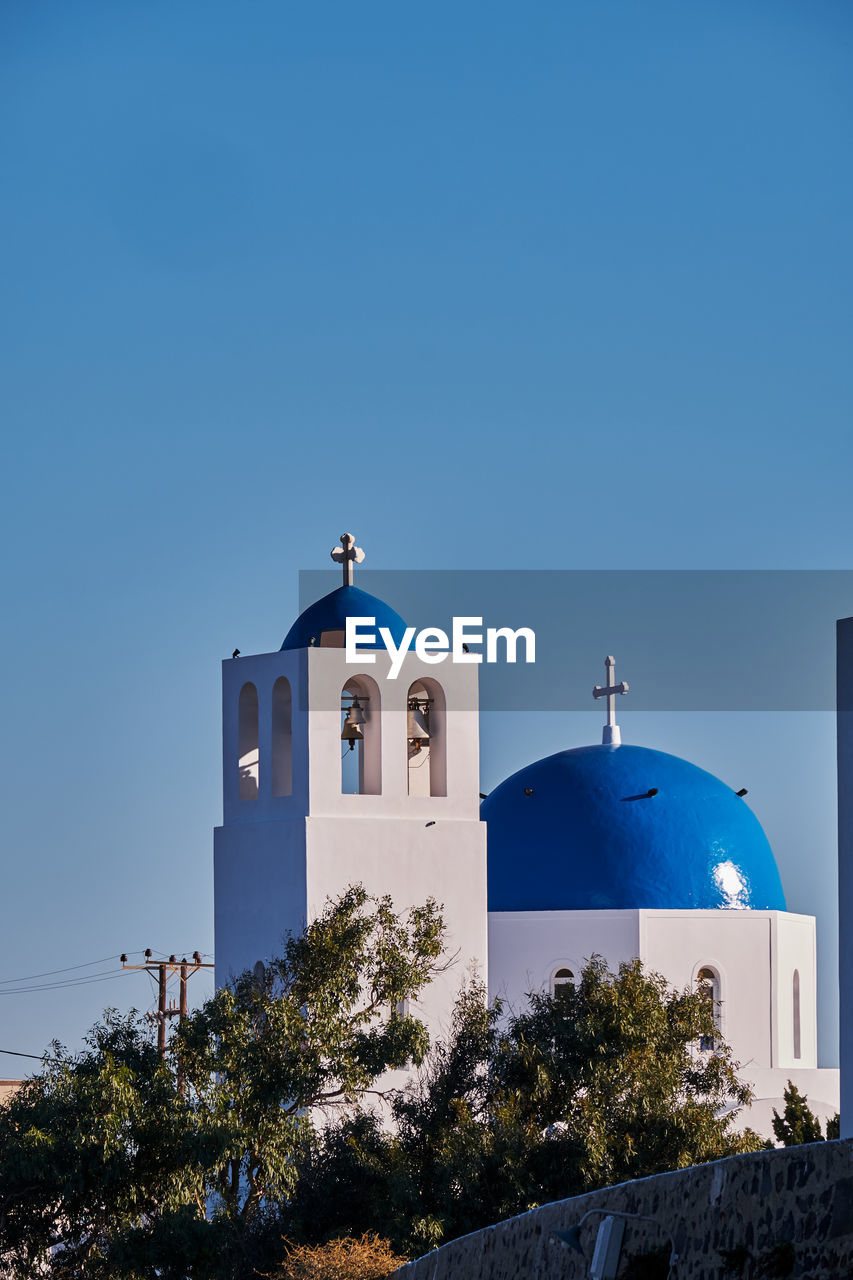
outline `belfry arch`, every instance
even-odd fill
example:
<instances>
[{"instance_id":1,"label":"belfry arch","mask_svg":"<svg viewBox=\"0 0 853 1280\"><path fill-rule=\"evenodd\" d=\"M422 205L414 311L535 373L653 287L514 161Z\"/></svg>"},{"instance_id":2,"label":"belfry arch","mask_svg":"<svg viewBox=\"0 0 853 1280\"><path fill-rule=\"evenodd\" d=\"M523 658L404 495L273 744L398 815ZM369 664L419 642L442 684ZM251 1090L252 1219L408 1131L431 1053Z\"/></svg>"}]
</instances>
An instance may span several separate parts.
<instances>
[{"instance_id":1,"label":"belfry arch","mask_svg":"<svg viewBox=\"0 0 853 1280\"><path fill-rule=\"evenodd\" d=\"M432 677L422 677L410 685L407 695L406 726L407 781L409 796L445 796L447 792L447 732L446 699L442 686Z\"/></svg>"},{"instance_id":2,"label":"belfry arch","mask_svg":"<svg viewBox=\"0 0 853 1280\"><path fill-rule=\"evenodd\" d=\"M378 795L382 793L381 744L381 697L378 684L370 676L359 674L347 680L341 691L341 790L343 794Z\"/></svg>"},{"instance_id":3,"label":"belfry arch","mask_svg":"<svg viewBox=\"0 0 853 1280\"><path fill-rule=\"evenodd\" d=\"M253 801L258 799L259 773L259 712L257 688L253 683L247 682L241 687L238 703L238 759L239 797L241 801Z\"/></svg>"}]
</instances>

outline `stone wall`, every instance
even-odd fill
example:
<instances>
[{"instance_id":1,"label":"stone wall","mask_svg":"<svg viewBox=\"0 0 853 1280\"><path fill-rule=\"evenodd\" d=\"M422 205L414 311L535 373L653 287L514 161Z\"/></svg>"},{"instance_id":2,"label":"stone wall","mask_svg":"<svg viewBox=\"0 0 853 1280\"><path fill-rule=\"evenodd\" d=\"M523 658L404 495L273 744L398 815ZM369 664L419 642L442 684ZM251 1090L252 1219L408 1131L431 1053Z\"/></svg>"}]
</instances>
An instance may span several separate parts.
<instances>
[{"instance_id":1,"label":"stone wall","mask_svg":"<svg viewBox=\"0 0 853 1280\"><path fill-rule=\"evenodd\" d=\"M667 1277L667 1263L648 1255L664 1246L668 1256L669 1232L673 1234L678 1258L673 1280L754 1280L758 1277L789 1276L820 1280L842 1280L853 1275L853 1139L743 1155L619 1185L543 1206L450 1243L398 1270L394 1280L570 1280L587 1276L601 1215L592 1217L581 1229L580 1241L585 1257L551 1240L551 1231L570 1227L590 1208L651 1215L661 1224L627 1222L618 1275L622 1277Z\"/></svg>"}]
</instances>

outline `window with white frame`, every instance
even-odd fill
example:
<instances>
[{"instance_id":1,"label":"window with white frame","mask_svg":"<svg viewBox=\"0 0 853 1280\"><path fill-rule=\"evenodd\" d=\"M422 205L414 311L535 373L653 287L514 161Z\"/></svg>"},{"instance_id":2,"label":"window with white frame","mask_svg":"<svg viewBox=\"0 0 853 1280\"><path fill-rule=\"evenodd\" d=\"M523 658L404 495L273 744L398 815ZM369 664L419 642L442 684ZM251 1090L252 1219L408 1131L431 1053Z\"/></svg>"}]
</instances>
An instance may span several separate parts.
<instances>
[{"instance_id":1,"label":"window with white frame","mask_svg":"<svg viewBox=\"0 0 853 1280\"><path fill-rule=\"evenodd\" d=\"M560 967L554 972L551 983L552 995L558 996L566 992L567 989L574 986L574 974L572 970L567 967Z\"/></svg>"}]
</instances>

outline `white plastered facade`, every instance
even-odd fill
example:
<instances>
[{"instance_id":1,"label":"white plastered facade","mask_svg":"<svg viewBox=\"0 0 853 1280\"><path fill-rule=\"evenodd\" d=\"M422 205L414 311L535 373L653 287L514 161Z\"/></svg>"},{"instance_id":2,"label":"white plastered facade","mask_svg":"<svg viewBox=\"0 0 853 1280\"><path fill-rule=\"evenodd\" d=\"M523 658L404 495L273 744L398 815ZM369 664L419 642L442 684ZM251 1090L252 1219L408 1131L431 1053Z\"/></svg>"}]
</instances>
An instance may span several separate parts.
<instances>
[{"instance_id":1,"label":"white plastered facade","mask_svg":"<svg viewBox=\"0 0 853 1280\"><path fill-rule=\"evenodd\" d=\"M560 969L577 977L588 959L598 953L614 971L623 961L639 958L647 969L660 973L674 988L696 987L701 969L714 973L720 1030L742 1066L741 1077L753 1086L756 1101L740 1120L770 1135L773 1108L783 1110L783 1092L789 1078L808 1098L811 1109L823 1120L838 1112L838 1071L817 1068L817 970L815 917L770 910L636 910L491 912L489 916L490 994L501 998L512 1008L523 1008L527 992L550 989Z\"/></svg>"},{"instance_id":2,"label":"white plastered facade","mask_svg":"<svg viewBox=\"0 0 853 1280\"><path fill-rule=\"evenodd\" d=\"M342 647L308 647L223 662L223 751L224 823L215 833L215 898L216 980L220 986L246 968L278 952L286 931L298 932L349 885L360 881L371 894L389 894L397 911L433 898L442 905L453 965L425 990L416 1008L433 1036L443 1032L465 971L474 968L487 979L486 827L479 817L477 678L471 666L446 664L439 669L408 654L396 680L386 679L390 661L384 650L364 656L362 663L347 663ZM441 720L434 720L435 784L447 794L409 794L407 735L408 691L414 683L439 692L445 703ZM362 693L368 794L342 794L341 691L355 680ZM283 677L289 683L291 794L276 795L274 690ZM240 743L240 699L248 685L257 693L257 742Z\"/></svg>"}]
</instances>

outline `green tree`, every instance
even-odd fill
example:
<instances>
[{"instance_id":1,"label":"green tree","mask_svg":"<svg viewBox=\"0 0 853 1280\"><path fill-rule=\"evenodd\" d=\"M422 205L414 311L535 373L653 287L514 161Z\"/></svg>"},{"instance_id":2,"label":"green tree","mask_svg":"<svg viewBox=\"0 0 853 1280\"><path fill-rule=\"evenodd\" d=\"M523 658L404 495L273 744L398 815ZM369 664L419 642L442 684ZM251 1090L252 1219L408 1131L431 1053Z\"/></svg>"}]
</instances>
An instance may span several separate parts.
<instances>
[{"instance_id":1,"label":"green tree","mask_svg":"<svg viewBox=\"0 0 853 1280\"><path fill-rule=\"evenodd\" d=\"M783 1094L785 1105L782 1116L774 1108L772 1123L773 1131L777 1141L786 1146L822 1141L824 1137L820 1121L809 1108L807 1096L801 1095L797 1087L789 1080ZM827 1119L827 1140L839 1138L839 1116Z\"/></svg>"},{"instance_id":2,"label":"green tree","mask_svg":"<svg viewBox=\"0 0 853 1280\"><path fill-rule=\"evenodd\" d=\"M751 1100L751 1091L739 1080L731 1052L714 1025L713 1009L701 991L671 989L661 975L645 971L639 960L621 964L616 974L609 973L601 957L593 957L583 969L578 985L561 988L557 996L533 995L528 1009L513 1018L501 1043L494 1070L496 1096L511 1100L528 1125L543 1135L543 1154L550 1143L561 1149L581 1190L691 1165L760 1146L757 1135L732 1132L732 1113ZM546 1185L554 1179L545 1160L540 1175ZM713 1051L699 1049L713 1041Z\"/></svg>"},{"instance_id":3,"label":"green tree","mask_svg":"<svg viewBox=\"0 0 853 1280\"><path fill-rule=\"evenodd\" d=\"M84 1051L69 1059L57 1044L40 1074L29 1080L0 1109L0 1257L11 1274L25 1276L47 1272L65 1276L98 1275L114 1241L123 1236L129 1225L183 1212L186 1206L203 1205L203 1179L194 1162L191 1115L176 1090L173 1076L150 1041L150 1030L132 1013L124 1017L108 1010L104 1020L89 1033Z\"/></svg>"},{"instance_id":4,"label":"green tree","mask_svg":"<svg viewBox=\"0 0 853 1280\"><path fill-rule=\"evenodd\" d=\"M214 1172L208 1189L228 1218L247 1221L267 1199L289 1196L298 1175L298 1158L313 1130L313 1109L349 1106L372 1091L385 1070L422 1062L429 1046L426 1030L417 1018L397 1011L427 984L440 967L445 927L433 901L399 917L388 898L372 899L361 886L351 888L300 936L287 939L282 956L268 964L261 979L248 972L220 991L184 1024L174 1042L202 1130L216 1139L209 1155Z\"/></svg>"},{"instance_id":5,"label":"green tree","mask_svg":"<svg viewBox=\"0 0 853 1280\"><path fill-rule=\"evenodd\" d=\"M394 1098L392 1108L397 1132L384 1128L375 1112L357 1111L328 1126L304 1165L292 1199L282 1209L281 1229L291 1238L321 1243L339 1236L357 1236L370 1229L391 1238L396 1247L407 1253L421 1253L444 1240L511 1213L504 1192L516 1156L523 1159L524 1151L508 1152L505 1167L488 1149L490 1138L487 1120L488 1070L496 1044L497 1006L488 1007L481 983L467 983L457 1002L447 1038L435 1044L422 1068L418 1083Z\"/></svg>"},{"instance_id":6,"label":"green tree","mask_svg":"<svg viewBox=\"0 0 853 1280\"><path fill-rule=\"evenodd\" d=\"M375 1229L405 1252L416 1252L539 1204L610 1184L762 1147L757 1134L732 1131L733 1114L751 1098L713 1021L713 1012L701 992L670 990L664 980L633 962L610 974L601 958L590 960L576 985L561 988L556 996L533 994L526 1009L503 1020L500 1007L487 1007L483 989L470 985L460 999L449 1038L432 1051L416 1084L394 1102L397 1134L381 1134L375 1125L350 1118L330 1130L287 1211L301 1216L290 1223L304 1233L316 1222L340 1235ZM346 1186L361 1186L362 1192L334 1211L332 1223L317 1216L318 1206L333 1199L344 1169ZM714 1041L714 1051L700 1049L703 1038Z\"/></svg>"},{"instance_id":7,"label":"green tree","mask_svg":"<svg viewBox=\"0 0 853 1280\"><path fill-rule=\"evenodd\" d=\"M260 978L246 972L191 1014L171 1041L167 1062L161 1062L141 1018L111 1015L91 1033L85 1052L70 1060L57 1049L47 1066L0 1110L0 1253L15 1274L174 1279L251 1274L250 1251L262 1234L268 1203L291 1195L312 1143L315 1109L344 1108L381 1089L385 1071L423 1060L428 1046L426 1030L416 1018L396 1012L399 1004L416 996L442 965L444 925L434 902L396 915L388 898L373 898L357 885L332 904L298 937L290 937Z\"/></svg>"}]
</instances>

